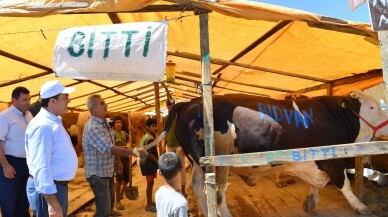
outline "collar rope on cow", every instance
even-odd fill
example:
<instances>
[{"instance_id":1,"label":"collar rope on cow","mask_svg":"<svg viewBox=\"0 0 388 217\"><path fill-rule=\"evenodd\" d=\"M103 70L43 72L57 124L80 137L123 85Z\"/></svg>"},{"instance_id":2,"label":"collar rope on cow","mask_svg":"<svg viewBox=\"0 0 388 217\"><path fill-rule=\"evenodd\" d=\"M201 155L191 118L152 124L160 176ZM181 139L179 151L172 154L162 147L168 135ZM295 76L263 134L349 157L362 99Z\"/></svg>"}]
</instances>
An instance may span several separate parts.
<instances>
[{"instance_id":1,"label":"collar rope on cow","mask_svg":"<svg viewBox=\"0 0 388 217\"><path fill-rule=\"evenodd\" d=\"M378 130L388 124L388 120L385 121L381 123L377 126L376 127L372 125L366 120L361 116L359 114L352 110L352 112L362 120L370 127L373 129L373 134L372 141L374 137L375 139L375 135L377 131Z\"/></svg>"}]
</instances>

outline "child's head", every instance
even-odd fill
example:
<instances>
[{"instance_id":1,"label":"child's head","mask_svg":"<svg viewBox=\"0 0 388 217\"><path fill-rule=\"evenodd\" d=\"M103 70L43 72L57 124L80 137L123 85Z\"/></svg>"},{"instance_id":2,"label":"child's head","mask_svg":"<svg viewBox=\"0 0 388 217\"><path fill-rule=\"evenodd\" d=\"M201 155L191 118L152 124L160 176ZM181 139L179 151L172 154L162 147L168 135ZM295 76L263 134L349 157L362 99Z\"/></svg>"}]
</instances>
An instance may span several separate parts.
<instances>
[{"instance_id":1,"label":"child's head","mask_svg":"<svg viewBox=\"0 0 388 217\"><path fill-rule=\"evenodd\" d=\"M116 130L121 130L122 128L123 121L121 117L117 116L115 116L113 120L114 128Z\"/></svg>"},{"instance_id":2,"label":"child's head","mask_svg":"<svg viewBox=\"0 0 388 217\"><path fill-rule=\"evenodd\" d=\"M147 131L153 134L155 134L157 130L157 123L156 118L148 118L146 121L146 127Z\"/></svg>"},{"instance_id":3,"label":"child's head","mask_svg":"<svg viewBox=\"0 0 388 217\"><path fill-rule=\"evenodd\" d=\"M179 157L176 153L172 152L167 152L160 156L158 163L159 170L162 175L165 179L166 181L170 180L176 176L177 176L180 171L182 168L182 163Z\"/></svg>"}]
</instances>

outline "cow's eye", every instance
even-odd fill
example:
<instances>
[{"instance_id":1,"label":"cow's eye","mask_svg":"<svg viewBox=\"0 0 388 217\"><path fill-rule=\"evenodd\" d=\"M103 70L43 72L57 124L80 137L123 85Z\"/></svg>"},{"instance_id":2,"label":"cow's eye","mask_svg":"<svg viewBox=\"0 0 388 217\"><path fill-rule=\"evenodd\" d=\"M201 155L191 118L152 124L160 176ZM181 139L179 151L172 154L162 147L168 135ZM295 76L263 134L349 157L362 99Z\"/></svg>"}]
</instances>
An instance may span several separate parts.
<instances>
[{"instance_id":1,"label":"cow's eye","mask_svg":"<svg viewBox=\"0 0 388 217\"><path fill-rule=\"evenodd\" d=\"M372 107L371 105L370 109L374 109L373 105Z\"/></svg>"}]
</instances>

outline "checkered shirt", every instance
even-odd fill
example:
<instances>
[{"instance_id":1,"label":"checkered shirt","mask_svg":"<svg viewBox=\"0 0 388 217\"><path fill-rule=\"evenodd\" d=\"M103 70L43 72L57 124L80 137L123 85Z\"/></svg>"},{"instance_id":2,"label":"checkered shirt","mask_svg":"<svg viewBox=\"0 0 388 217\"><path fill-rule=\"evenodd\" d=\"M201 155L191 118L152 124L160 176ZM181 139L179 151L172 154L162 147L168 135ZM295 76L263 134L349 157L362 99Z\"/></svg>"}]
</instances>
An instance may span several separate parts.
<instances>
[{"instance_id":1,"label":"checkered shirt","mask_svg":"<svg viewBox=\"0 0 388 217\"><path fill-rule=\"evenodd\" d=\"M113 177L114 169L114 156L112 152L114 137L114 133L112 129L108 127L107 123L103 120L94 116L91 116L84 128L82 144L84 152L85 158L85 175L87 179L93 175L100 177Z\"/></svg>"}]
</instances>

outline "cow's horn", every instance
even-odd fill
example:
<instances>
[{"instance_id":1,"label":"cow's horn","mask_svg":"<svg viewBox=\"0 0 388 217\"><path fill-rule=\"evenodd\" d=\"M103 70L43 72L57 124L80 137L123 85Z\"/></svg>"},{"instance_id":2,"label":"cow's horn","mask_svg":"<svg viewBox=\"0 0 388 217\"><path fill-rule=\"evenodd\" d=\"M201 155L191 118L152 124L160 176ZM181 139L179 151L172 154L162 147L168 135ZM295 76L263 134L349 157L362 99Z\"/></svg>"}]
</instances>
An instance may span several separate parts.
<instances>
[{"instance_id":1,"label":"cow's horn","mask_svg":"<svg viewBox=\"0 0 388 217\"><path fill-rule=\"evenodd\" d=\"M361 98L362 92L360 91L352 91L350 95L351 97L357 99Z\"/></svg>"}]
</instances>

